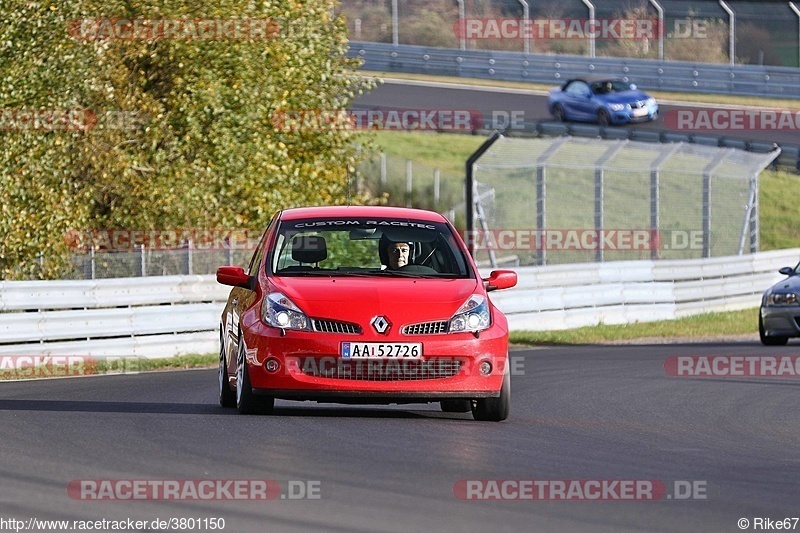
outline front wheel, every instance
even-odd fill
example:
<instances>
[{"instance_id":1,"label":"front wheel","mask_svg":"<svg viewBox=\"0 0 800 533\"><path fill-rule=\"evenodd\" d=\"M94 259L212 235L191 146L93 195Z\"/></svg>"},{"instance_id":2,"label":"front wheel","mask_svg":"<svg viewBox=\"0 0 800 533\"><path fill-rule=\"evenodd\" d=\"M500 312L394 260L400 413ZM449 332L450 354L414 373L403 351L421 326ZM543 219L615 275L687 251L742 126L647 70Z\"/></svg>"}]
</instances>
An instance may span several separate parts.
<instances>
[{"instance_id":1,"label":"front wheel","mask_svg":"<svg viewBox=\"0 0 800 533\"><path fill-rule=\"evenodd\" d=\"M608 111L604 109L600 109L598 112L598 124L603 127L609 126L611 120Z\"/></svg>"},{"instance_id":2,"label":"front wheel","mask_svg":"<svg viewBox=\"0 0 800 533\"><path fill-rule=\"evenodd\" d=\"M218 375L219 379L219 402L222 407L236 407L237 403L235 393L231 390L227 370L224 345L221 339L220 343L221 345L220 350Z\"/></svg>"},{"instance_id":3,"label":"front wheel","mask_svg":"<svg viewBox=\"0 0 800 533\"><path fill-rule=\"evenodd\" d=\"M483 398L472 401L472 411L474 419L480 421L500 421L504 420L508 417L510 410L510 373L507 369L504 375L499 397L495 398Z\"/></svg>"},{"instance_id":4,"label":"front wheel","mask_svg":"<svg viewBox=\"0 0 800 533\"><path fill-rule=\"evenodd\" d=\"M240 414L259 414L271 412L274 406L274 398L270 397L264 397L253 394L249 376L249 370L246 362L244 344L240 335L237 359L237 375L236 398L236 407Z\"/></svg>"},{"instance_id":5,"label":"front wheel","mask_svg":"<svg viewBox=\"0 0 800 533\"><path fill-rule=\"evenodd\" d=\"M782 346L788 344L788 337L782 336L767 336L763 323L763 319L759 311L759 331L760 339L763 345L770 346Z\"/></svg>"}]
</instances>

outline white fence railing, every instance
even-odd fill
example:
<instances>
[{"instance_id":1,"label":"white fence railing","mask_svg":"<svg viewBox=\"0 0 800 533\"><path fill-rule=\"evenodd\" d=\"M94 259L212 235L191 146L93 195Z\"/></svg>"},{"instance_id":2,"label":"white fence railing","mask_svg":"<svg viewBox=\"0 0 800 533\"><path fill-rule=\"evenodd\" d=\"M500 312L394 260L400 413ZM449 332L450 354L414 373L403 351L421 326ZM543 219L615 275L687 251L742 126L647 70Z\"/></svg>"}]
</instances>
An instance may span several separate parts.
<instances>
[{"instance_id":1,"label":"white fence railing","mask_svg":"<svg viewBox=\"0 0 800 533\"><path fill-rule=\"evenodd\" d=\"M214 276L169 276L78 281L40 281L0 282L0 355L64 355L165 357L188 353L215 353L218 349L218 322L229 288L216 283ZM515 289L492 293L492 299L507 315L512 329L548 330L565 329L601 323L616 324L675 318L703 312L740 309L758 306L763 290L782 278L776 269L795 264L800 256L800 248L739 256L695 260L614 262L518 268L519 282Z\"/></svg>"}]
</instances>

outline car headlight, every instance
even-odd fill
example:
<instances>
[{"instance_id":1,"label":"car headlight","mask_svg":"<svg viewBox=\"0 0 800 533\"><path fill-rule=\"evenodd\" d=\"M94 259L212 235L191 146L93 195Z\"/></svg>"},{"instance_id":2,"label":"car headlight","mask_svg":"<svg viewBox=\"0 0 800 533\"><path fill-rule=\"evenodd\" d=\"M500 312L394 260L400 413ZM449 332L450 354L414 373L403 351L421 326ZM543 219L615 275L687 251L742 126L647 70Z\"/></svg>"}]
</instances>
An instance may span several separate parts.
<instances>
[{"instance_id":1,"label":"car headlight","mask_svg":"<svg viewBox=\"0 0 800 533\"><path fill-rule=\"evenodd\" d=\"M621 111L626 108L626 104L613 103L609 105L610 109L614 111Z\"/></svg>"},{"instance_id":2,"label":"car headlight","mask_svg":"<svg viewBox=\"0 0 800 533\"><path fill-rule=\"evenodd\" d=\"M305 330L309 330L309 321L307 317L290 299L280 292L272 292L263 300L262 307L262 316L264 321L267 325L282 329Z\"/></svg>"},{"instance_id":3,"label":"car headlight","mask_svg":"<svg viewBox=\"0 0 800 533\"><path fill-rule=\"evenodd\" d=\"M798 298L797 294L793 293L773 293L768 295L766 299L766 304L769 306L795 306L799 305Z\"/></svg>"},{"instance_id":4,"label":"car headlight","mask_svg":"<svg viewBox=\"0 0 800 533\"><path fill-rule=\"evenodd\" d=\"M656 100L655 99L651 97L646 100L646 105L649 106L653 106L656 104Z\"/></svg>"},{"instance_id":5,"label":"car headlight","mask_svg":"<svg viewBox=\"0 0 800 533\"><path fill-rule=\"evenodd\" d=\"M449 328L449 332L476 332L488 329L491 325L491 318L487 300L484 296L475 294L471 296L459 309L454 316L450 319Z\"/></svg>"}]
</instances>

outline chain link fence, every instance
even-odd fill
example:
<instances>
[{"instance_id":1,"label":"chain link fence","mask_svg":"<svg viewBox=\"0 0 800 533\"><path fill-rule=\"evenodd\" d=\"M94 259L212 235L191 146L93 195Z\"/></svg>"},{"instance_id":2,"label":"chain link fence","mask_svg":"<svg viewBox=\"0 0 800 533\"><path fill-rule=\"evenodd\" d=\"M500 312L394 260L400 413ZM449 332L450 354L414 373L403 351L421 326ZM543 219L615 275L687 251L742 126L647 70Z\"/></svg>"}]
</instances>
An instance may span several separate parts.
<instances>
[{"instance_id":1,"label":"chain link fence","mask_svg":"<svg viewBox=\"0 0 800 533\"><path fill-rule=\"evenodd\" d=\"M760 153L682 143L654 144L623 140L614 141L565 137L554 138L512 139L501 136L474 164L472 175L473 224L468 223L465 238L479 262L490 264L542 265L602 261L657 259L689 259L750 253L758 251L758 175L780 152Z\"/></svg>"}]
</instances>

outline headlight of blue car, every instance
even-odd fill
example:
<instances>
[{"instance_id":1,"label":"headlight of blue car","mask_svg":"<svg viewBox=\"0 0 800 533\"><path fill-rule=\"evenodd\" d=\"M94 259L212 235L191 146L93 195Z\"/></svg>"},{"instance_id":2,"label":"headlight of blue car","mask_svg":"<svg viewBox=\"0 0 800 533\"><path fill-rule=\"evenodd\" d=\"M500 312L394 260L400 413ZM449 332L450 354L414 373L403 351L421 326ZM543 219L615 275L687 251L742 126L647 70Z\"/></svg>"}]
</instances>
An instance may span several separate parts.
<instances>
[{"instance_id":1,"label":"headlight of blue car","mask_svg":"<svg viewBox=\"0 0 800 533\"><path fill-rule=\"evenodd\" d=\"M626 104L612 103L613 104L609 104L610 109L614 111L621 111L627 107L631 107L630 106Z\"/></svg>"},{"instance_id":2,"label":"headlight of blue car","mask_svg":"<svg viewBox=\"0 0 800 533\"><path fill-rule=\"evenodd\" d=\"M656 100L655 99L651 97L646 100L646 105L650 107L654 106L656 104Z\"/></svg>"},{"instance_id":3,"label":"headlight of blue car","mask_svg":"<svg viewBox=\"0 0 800 533\"><path fill-rule=\"evenodd\" d=\"M766 297L766 306L798 306L798 298L797 294L793 293L772 293Z\"/></svg>"}]
</instances>

